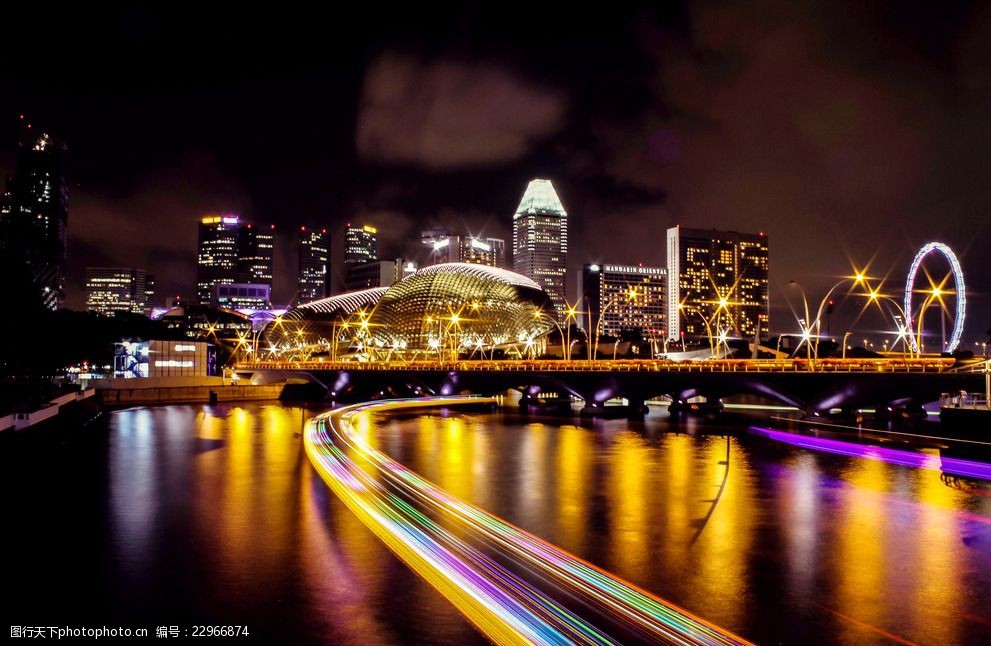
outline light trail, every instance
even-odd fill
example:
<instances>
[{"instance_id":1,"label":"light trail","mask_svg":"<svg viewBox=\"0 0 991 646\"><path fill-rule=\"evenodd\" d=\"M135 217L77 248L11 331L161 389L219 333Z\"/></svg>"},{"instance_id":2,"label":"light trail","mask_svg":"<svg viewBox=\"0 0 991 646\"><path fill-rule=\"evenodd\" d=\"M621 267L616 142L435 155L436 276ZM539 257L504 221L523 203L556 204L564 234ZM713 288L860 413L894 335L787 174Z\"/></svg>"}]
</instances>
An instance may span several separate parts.
<instances>
[{"instance_id":1,"label":"light trail","mask_svg":"<svg viewBox=\"0 0 991 646\"><path fill-rule=\"evenodd\" d=\"M939 471L954 475L987 480L991 480L991 464L963 459L948 457L843 441L809 436L752 426L749 432L767 437L773 440L812 450L852 457L862 458L921 469Z\"/></svg>"},{"instance_id":2,"label":"light trail","mask_svg":"<svg viewBox=\"0 0 991 646\"><path fill-rule=\"evenodd\" d=\"M591 616L606 615L625 638L654 643L724 645L748 642L585 561L497 517L456 498L364 442L352 423L358 415L407 408L461 405L493 401L479 398L453 397L378 402L348 407L320 415L308 425L303 442L311 462L338 497L397 555L460 610L487 637L498 644L615 644L621 641L518 575L515 570L539 575L538 581L589 608ZM457 535L446 527L458 527Z\"/></svg>"}]
</instances>

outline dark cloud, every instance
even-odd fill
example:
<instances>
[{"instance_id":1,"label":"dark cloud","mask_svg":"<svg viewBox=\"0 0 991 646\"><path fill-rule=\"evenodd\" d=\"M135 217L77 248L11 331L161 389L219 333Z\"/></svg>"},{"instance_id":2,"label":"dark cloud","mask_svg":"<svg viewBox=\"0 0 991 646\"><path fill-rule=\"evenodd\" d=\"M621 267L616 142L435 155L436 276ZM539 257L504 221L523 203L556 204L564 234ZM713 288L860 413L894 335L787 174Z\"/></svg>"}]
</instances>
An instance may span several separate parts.
<instances>
[{"instance_id":1,"label":"dark cloud","mask_svg":"<svg viewBox=\"0 0 991 646\"><path fill-rule=\"evenodd\" d=\"M511 216L529 178L552 178L571 217L570 270L588 261L662 263L665 228L674 224L767 232L771 244L772 329L793 325L786 302L793 278L816 300L854 263L868 263L895 293L916 250L927 240L942 240L959 250L972 292L970 333L980 334L991 322L987 297L991 186L985 177L991 151L991 9L972 2L949 5L772 0L755 4L696 2L613 6L608 11L568 12L532 5L525 14L494 6L425 11L421 5L380 16L378 8L333 39L317 38L323 28L275 18L275 26L241 15L232 29L226 12L204 12L192 35L219 33L203 50L175 46L185 27L169 13L146 10L92 21L94 31L64 27L56 30L72 57L23 58L9 85L18 109L33 109L70 143L73 167L70 256L75 273L94 261L146 265L172 283L168 290L191 294L197 216L208 210L228 210L280 228L276 297L287 299L294 289L295 225L326 226L333 232L338 271L344 222L377 224L384 255L413 255L421 228L440 224L509 239ZM210 151L206 161L188 161L191 149ZM120 42L127 43L129 56L119 57Z\"/></svg>"},{"instance_id":2,"label":"dark cloud","mask_svg":"<svg viewBox=\"0 0 991 646\"><path fill-rule=\"evenodd\" d=\"M165 298L178 294L190 295L195 284L195 264L199 217L211 213L232 213L252 215L252 202L247 192L221 169L213 156L203 152L192 152L166 167L158 169L124 194L98 192L80 188L71 194L69 238L69 262L70 286L68 307L84 308L83 288L85 267L107 265L140 268L156 275L156 304L163 304Z\"/></svg>"},{"instance_id":3,"label":"dark cloud","mask_svg":"<svg viewBox=\"0 0 991 646\"><path fill-rule=\"evenodd\" d=\"M563 93L530 82L494 64L446 60L423 62L416 56L387 54L370 63L364 82L356 132L357 152L365 160L419 166L435 170L511 162L523 158L537 145L561 128L566 102Z\"/></svg>"}]
</instances>

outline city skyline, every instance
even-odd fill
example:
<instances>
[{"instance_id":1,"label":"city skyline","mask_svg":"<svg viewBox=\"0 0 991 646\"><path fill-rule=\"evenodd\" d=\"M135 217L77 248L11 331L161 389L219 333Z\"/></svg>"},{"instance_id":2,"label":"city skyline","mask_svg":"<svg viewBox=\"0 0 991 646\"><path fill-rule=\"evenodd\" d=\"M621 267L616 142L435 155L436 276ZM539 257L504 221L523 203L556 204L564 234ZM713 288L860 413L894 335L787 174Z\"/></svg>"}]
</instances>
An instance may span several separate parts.
<instances>
[{"instance_id":1,"label":"city skyline","mask_svg":"<svg viewBox=\"0 0 991 646\"><path fill-rule=\"evenodd\" d=\"M991 18L970 6L949 11L850 7L846 17L776 3L757 11L685 4L618 10L598 19L575 15L546 43L519 38L523 28L508 16L477 9L419 18L399 12L334 44L351 55L332 62L298 37L292 50L271 59L246 52L226 84L213 83L230 62L223 46L268 27L250 16L236 17L236 29L215 29L228 17L206 11L201 26L180 25L175 17L152 10L61 15L53 28L67 45L75 41L72 20L92 27L96 49L83 48L63 71L50 71L54 52L42 52L11 73L12 111L0 120L0 171L12 175L18 115L22 112L70 145L69 306L82 309L85 266L141 266L161 276L159 296L187 290L195 271L189 264L196 237L188 224L207 212L234 212L249 220L276 224L281 237L306 224L338 232L345 221L368 222L382 230L380 258L402 257L424 227L450 226L478 236L511 239L510 216L528 178L551 177L569 210L569 293L584 263L663 264L663 230L671 226L766 232L771 239L790 241L770 251L772 328L795 305L789 281L799 280L811 299L863 263L896 294L914 252L926 242L940 240L957 250L971 287L969 337L983 334L991 315L985 294L991 272L979 259L991 249L984 223L991 192L972 169L984 168L986 129L981 98L988 69L979 53L980 34ZM287 300L295 290L294 241L278 239L275 299ZM175 58L173 34L212 34L204 51ZM132 60L100 66L121 42L133 48ZM42 70L65 82L46 90ZM289 19L276 17L272 30L287 34ZM2 46L16 49L26 37L16 34ZM75 79L80 65L99 71ZM332 258L343 242L334 235Z\"/></svg>"}]
</instances>

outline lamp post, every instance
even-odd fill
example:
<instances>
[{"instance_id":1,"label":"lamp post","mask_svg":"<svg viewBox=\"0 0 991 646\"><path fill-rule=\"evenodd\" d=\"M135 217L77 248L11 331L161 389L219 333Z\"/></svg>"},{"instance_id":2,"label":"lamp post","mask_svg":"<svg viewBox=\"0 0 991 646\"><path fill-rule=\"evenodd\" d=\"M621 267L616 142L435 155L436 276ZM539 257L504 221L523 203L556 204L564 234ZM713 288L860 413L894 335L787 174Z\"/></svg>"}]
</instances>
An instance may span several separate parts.
<instances>
[{"instance_id":1,"label":"lamp post","mask_svg":"<svg viewBox=\"0 0 991 646\"><path fill-rule=\"evenodd\" d=\"M924 301L919 313L916 338L916 345L920 358L924 350L923 329L924 316L927 310L934 300L941 299L943 291L937 286L932 288Z\"/></svg>"},{"instance_id":2,"label":"lamp post","mask_svg":"<svg viewBox=\"0 0 991 646\"><path fill-rule=\"evenodd\" d=\"M630 288L629 290L615 296L608 301L604 307L600 310L598 320L595 326L595 338L593 356L597 357L598 346L599 342L601 325L603 317L610 307L620 300L621 296L627 296L629 301L636 298L637 292L635 288ZM590 310L589 315L591 320L591 312Z\"/></svg>"},{"instance_id":3,"label":"lamp post","mask_svg":"<svg viewBox=\"0 0 991 646\"><path fill-rule=\"evenodd\" d=\"M867 279L866 275L859 271L854 276L843 277L830 288L823 297L816 310L815 318L811 318L808 302L803 288L794 280L790 281L790 285L798 288L802 296L805 315L805 319L808 323L806 328L803 332L803 336L808 336L809 340L807 355L810 361L814 355L818 360L818 348L821 329L821 320L827 305L836 289L848 282L852 282L854 286L864 283ZM813 336L815 347L813 352L812 343Z\"/></svg>"},{"instance_id":4,"label":"lamp post","mask_svg":"<svg viewBox=\"0 0 991 646\"><path fill-rule=\"evenodd\" d=\"M566 360L571 361L571 346L570 333L571 325L568 321L577 321L577 317L578 311L575 305L569 304L565 299L565 327L567 334L567 341L568 347Z\"/></svg>"},{"instance_id":5,"label":"lamp post","mask_svg":"<svg viewBox=\"0 0 991 646\"><path fill-rule=\"evenodd\" d=\"M903 344L903 353L907 349L911 355L911 347L907 345L909 341L909 337L911 333L910 324L910 318L899 303L895 299L880 293L880 289L869 289L867 295L869 303L874 302L881 310L881 300L887 301L889 304L894 306L898 313L893 316L897 329L898 334L896 341L901 340Z\"/></svg>"},{"instance_id":6,"label":"lamp post","mask_svg":"<svg viewBox=\"0 0 991 646\"><path fill-rule=\"evenodd\" d=\"M702 320L706 330L710 351L710 358L714 358L716 353L711 323L704 315L701 311L695 308L687 306L680 302L678 306L679 311L685 311L697 314ZM682 336L683 351L685 351L684 340Z\"/></svg>"},{"instance_id":7,"label":"lamp post","mask_svg":"<svg viewBox=\"0 0 991 646\"><path fill-rule=\"evenodd\" d=\"M536 309L534 312L534 319L538 320L545 317L552 322L557 329L560 335L562 351L562 359L566 360L570 357L565 356L567 352L565 344L565 337L561 327L553 316L549 315L541 309Z\"/></svg>"}]
</instances>

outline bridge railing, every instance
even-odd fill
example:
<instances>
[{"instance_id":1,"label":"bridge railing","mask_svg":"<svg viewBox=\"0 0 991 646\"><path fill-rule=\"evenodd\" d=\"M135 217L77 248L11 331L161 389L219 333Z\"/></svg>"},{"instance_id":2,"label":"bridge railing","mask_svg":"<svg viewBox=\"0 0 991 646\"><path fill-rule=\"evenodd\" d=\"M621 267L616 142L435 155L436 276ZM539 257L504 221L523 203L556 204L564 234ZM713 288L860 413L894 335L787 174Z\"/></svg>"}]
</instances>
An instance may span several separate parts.
<instances>
[{"instance_id":1,"label":"bridge railing","mask_svg":"<svg viewBox=\"0 0 991 646\"><path fill-rule=\"evenodd\" d=\"M954 367L954 359L950 358L905 358L856 359L718 359L699 361L676 361L661 359L631 360L627 359L607 360L576 360L568 361L552 359L512 360L392 361L347 362L312 361L273 361L243 362L236 365L235 370L292 370L307 371L346 370L389 371L393 370L424 371L450 370L475 371L555 372L559 371L586 372L620 371L625 372L686 372L807 373L818 372L895 373L944 372Z\"/></svg>"}]
</instances>

